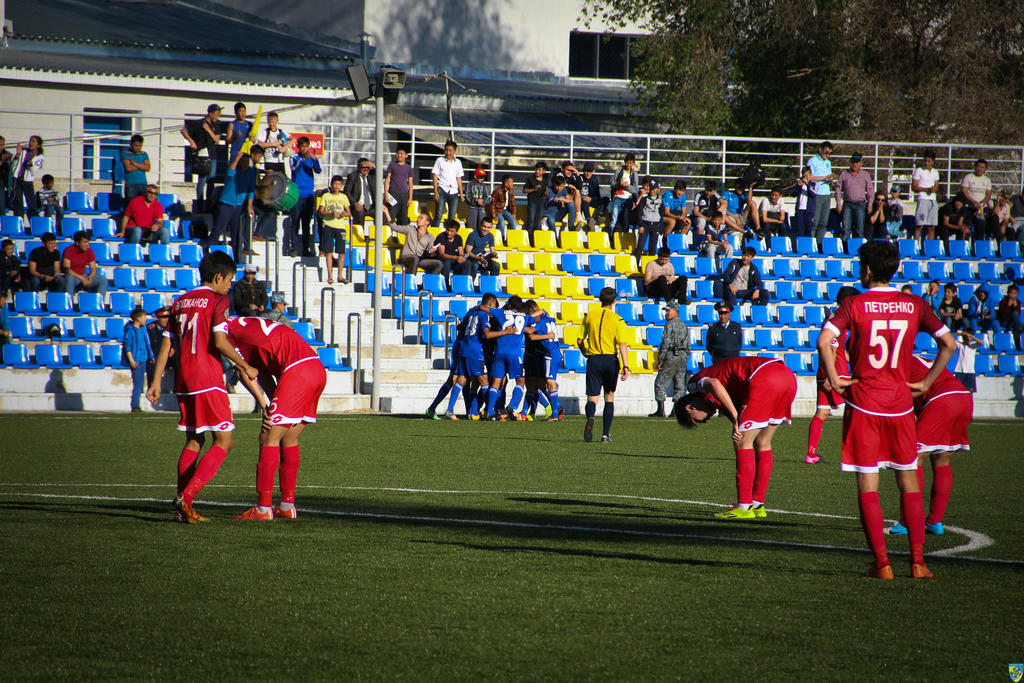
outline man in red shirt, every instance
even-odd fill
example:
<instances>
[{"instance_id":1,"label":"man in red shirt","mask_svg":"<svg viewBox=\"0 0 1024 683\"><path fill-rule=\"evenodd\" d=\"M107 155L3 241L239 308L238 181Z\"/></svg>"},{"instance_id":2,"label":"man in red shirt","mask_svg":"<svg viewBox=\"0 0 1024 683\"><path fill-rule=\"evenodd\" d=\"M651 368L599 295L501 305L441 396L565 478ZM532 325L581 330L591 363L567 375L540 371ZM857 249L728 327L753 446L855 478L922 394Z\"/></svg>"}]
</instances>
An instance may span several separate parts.
<instances>
[{"instance_id":1,"label":"man in red shirt","mask_svg":"<svg viewBox=\"0 0 1024 683\"><path fill-rule=\"evenodd\" d=\"M261 407L264 417L260 437L260 449L257 470L258 505L239 515L235 519L267 521L277 518L297 518L294 504L297 476L300 460L299 436L307 423L315 423L318 401L327 381L325 369L317 355L299 334L282 324L258 317L234 318L227 323L229 340L246 360L259 371L258 383L240 375L242 381ZM281 501L278 506L271 508L274 479L279 466Z\"/></svg>"},{"instance_id":2,"label":"man in red shirt","mask_svg":"<svg viewBox=\"0 0 1024 683\"><path fill-rule=\"evenodd\" d=\"M724 519L747 520L767 517L765 501L773 463L771 440L779 425L791 422L791 407L796 394L797 382L795 375L779 359L756 357L735 357L725 359L698 372L688 386L688 394L676 401L675 414L680 425L689 429L705 422L716 412L721 412L734 423L732 436L736 454L737 503L732 509L718 513L716 517Z\"/></svg>"},{"instance_id":3,"label":"man in red shirt","mask_svg":"<svg viewBox=\"0 0 1024 683\"><path fill-rule=\"evenodd\" d=\"M921 494L916 475L917 461L916 434L913 412L913 395L927 392L954 352L955 344L950 333L922 298L901 293L887 284L900 266L896 244L872 240L859 248L861 284L869 291L843 301L833 316L825 322L818 343L820 366L825 368L832 388L845 396L846 406L843 423L842 470L856 472L862 527L876 559L863 576L890 580L895 577L888 559L878 487L878 469L895 469L908 530L911 552L911 574L915 579L932 577L923 560L925 521ZM910 383L912 350L919 330L927 331L936 339L940 349L934 365L919 382ZM840 379L831 342L844 332L848 330L852 379Z\"/></svg>"},{"instance_id":4,"label":"man in red shirt","mask_svg":"<svg viewBox=\"0 0 1024 683\"><path fill-rule=\"evenodd\" d=\"M88 231L80 230L73 235L74 244L66 248L62 254L61 268L65 275L65 290L69 295L78 290L103 294L107 291L107 282L105 276L98 269L94 253L89 246L90 240Z\"/></svg>"},{"instance_id":5,"label":"man in red shirt","mask_svg":"<svg viewBox=\"0 0 1024 683\"><path fill-rule=\"evenodd\" d=\"M165 224L164 217L164 209L158 200L158 189L156 185L148 185L144 194L134 197L125 208L121 223L121 231L115 236L123 236L126 243L137 244L144 240L148 243L154 243L158 241L163 244L169 244L169 231Z\"/></svg>"},{"instance_id":6,"label":"man in red shirt","mask_svg":"<svg viewBox=\"0 0 1024 683\"><path fill-rule=\"evenodd\" d=\"M231 257L221 252L211 252L198 265L202 286L177 298L172 305L170 319L157 357L153 380L147 393L148 400L155 405L161 394L161 382L173 341L176 347L177 367L175 386L180 414L178 429L185 432L185 444L178 461L178 488L174 505L177 519L187 523L207 521L192 508L195 496L210 481L233 446L233 418L224 381L221 359L222 355L235 365L239 375L255 379L258 373L241 357L228 340L227 331L228 292L235 276L235 264ZM200 461L198 457L208 431L213 433L213 444Z\"/></svg>"}]
</instances>

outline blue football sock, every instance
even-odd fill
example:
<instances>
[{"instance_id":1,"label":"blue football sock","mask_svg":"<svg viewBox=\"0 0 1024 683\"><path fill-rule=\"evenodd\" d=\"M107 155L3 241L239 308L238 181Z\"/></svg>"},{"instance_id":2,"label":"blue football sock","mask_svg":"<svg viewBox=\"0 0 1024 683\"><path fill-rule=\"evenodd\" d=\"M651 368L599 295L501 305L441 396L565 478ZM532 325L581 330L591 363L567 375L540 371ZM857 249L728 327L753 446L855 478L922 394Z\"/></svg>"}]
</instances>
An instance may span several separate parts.
<instances>
[{"instance_id":1,"label":"blue football sock","mask_svg":"<svg viewBox=\"0 0 1024 683\"><path fill-rule=\"evenodd\" d=\"M540 406L545 407L551 404L548 397L546 394L546 390L540 390L538 394L537 400Z\"/></svg>"},{"instance_id":2,"label":"blue football sock","mask_svg":"<svg viewBox=\"0 0 1024 683\"><path fill-rule=\"evenodd\" d=\"M439 390L434 400L431 404L428 409L431 412L436 412L437 406L441 403L451 390L451 383L446 381Z\"/></svg>"},{"instance_id":3,"label":"blue football sock","mask_svg":"<svg viewBox=\"0 0 1024 683\"><path fill-rule=\"evenodd\" d=\"M513 412L518 412L521 403L525 392L525 390L523 386L517 384L514 389L509 403L509 407Z\"/></svg>"},{"instance_id":4,"label":"blue football sock","mask_svg":"<svg viewBox=\"0 0 1024 683\"><path fill-rule=\"evenodd\" d=\"M552 415L555 416L559 415L560 407L559 396L558 391L553 391L549 393L550 404L552 411Z\"/></svg>"},{"instance_id":5,"label":"blue football sock","mask_svg":"<svg viewBox=\"0 0 1024 683\"><path fill-rule=\"evenodd\" d=\"M488 401L489 387L486 385L482 385L479 390L477 394L476 403L478 411L482 408L486 409L488 405Z\"/></svg>"},{"instance_id":6,"label":"blue football sock","mask_svg":"<svg viewBox=\"0 0 1024 683\"><path fill-rule=\"evenodd\" d=\"M463 385L455 384L451 390L448 406L447 412L454 413L455 406L461 393L462 393Z\"/></svg>"},{"instance_id":7,"label":"blue football sock","mask_svg":"<svg viewBox=\"0 0 1024 683\"><path fill-rule=\"evenodd\" d=\"M499 389L492 387L488 390L487 409L487 415L489 416L494 415L499 394Z\"/></svg>"}]
</instances>

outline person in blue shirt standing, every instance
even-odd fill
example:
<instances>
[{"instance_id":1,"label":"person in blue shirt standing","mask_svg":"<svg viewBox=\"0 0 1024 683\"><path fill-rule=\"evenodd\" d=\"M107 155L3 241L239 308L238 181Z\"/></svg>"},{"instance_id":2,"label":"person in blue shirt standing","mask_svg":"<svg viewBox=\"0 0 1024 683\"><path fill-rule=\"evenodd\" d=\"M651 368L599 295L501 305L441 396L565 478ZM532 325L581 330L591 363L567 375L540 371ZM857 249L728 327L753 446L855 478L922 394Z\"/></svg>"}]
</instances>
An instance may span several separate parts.
<instances>
[{"instance_id":1,"label":"person in blue shirt standing","mask_svg":"<svg viewBox=\"0 0 1024 683\"><path fill-rule=\"evenodd\" d=\"M147 181L146 172L150 171L151 166L148 154L142 150L144 139L143 135L136 134L131 137L129 150L121 150L120 163L124 171L124 199L126 204L136 196L145 195L147 188Z\"/></svg>"},{"instance_id":2,"label":"person in blue shirt standing","mask_svg":"<svg viewBox=\"0 0 1024 683\"><path fill-rule=\"evenodd\" d=\"M140 412L140 399L145 387L147 362L156 359L151 346L148 330L145 328L146 312L141 308L137 308L130 314L130 322L126 323L123 334L122 351L122 362L130 368L132 379L132 391L130 403L131 412Z\"/></svg>"},{"instance_id":3,"label":"person in blue shirt standing","mask_svg":"<svg viewBox=\"0 0 1024 683\"><path fill-rule=\"evenodd\" d=\"M314 175L322 172L319 159L311 154L310 140L304 136L298 139L298 155L291 157L289 161L293 179L298 189L299 199L291 211L290 225L289 230L285 231L281 253L294 257L299 249L299 226L301 221L303 239L302 244L302 256L314 256L312 243L311 224L315 206Z\"/></svg>"},{"instance_id":4,"label":"person in blue shirt standing","mask_svg":"<svg viewBox=\"0 0 1024 683\"><path fill-rule=\"evenodd\" d=\"M255 170L250 165L250 157L239 149L232 159L226 174L224 186L221 190L216 218L210 237L211 243L219 242L227 231L236 263L242 263L241 215L244 208L251 218L253 214L253 204L255 185Z\"/></svg>"},{"instance_id":5,"label":"person in blue shirt standing","mask_svg":"<svg viewBox=\"0 0 1024 683\"><path fill-rule=\"evenodd\" d=\"M520 297L513 295L506 303L503 309L492 309L490 313L493 318L485 329L485 337L496 339L494 360L490 372L491 386L488 391L487 418L504 420L504 415L500 417L496 415L495 411L502 384L506 377L516 382L507 410L508 416L517 421L525 421L525 417L518 410L525 393L525 383L522 366L522 348L527 320L525 307Z\"/></svg>"},{"instance_id":6,"label":"person in blue shirt standing","mask_svg":"<svg viewBox=\"0 0 1024 683\"><path fill-rule=\"evenodd\" d=\"M827 229L831 207L832 183L835 179L830 160L833 147L832 142L824 141L820 144L819 153L813 156L808 160L807 165L810 169L811 174L808 180L815 183L807 207L808 212L813 218L814 235L818 242L819 247ZM813 201L813 210L811 205Z\"/></svg>"},{"instance_id":7,"label":"person in blue shirt standing","mask_svg":"<svg viewBox=\"0 0 1024 683\"><path fill-rule=\"evenodd\" d=\"M527 355L527 377L532 380L527 386L528 403L540 403L545 409L549 421L562 421L562 416L558 392L557 375L562 363L562 354L559 342L559 332L556 320L533 300L525 303L536 322L526 328L526 337L529 344L535 345L533 354Z\"/></svg>"},{"instance_id":8,"label":"person in blue shirt standing","mask_svg":"<svg viewBox=\"0 0 1024 683\"><path fill-rule=\"evenodd\" d=\"M234 106L235 119L228 123L226 135L226 141L230 146L229 153L232 158L241 148L245 140L249 136L254 122L246 120L246 108L245 104L241 102L237 102Z\"/></svg>"}]
</instances>

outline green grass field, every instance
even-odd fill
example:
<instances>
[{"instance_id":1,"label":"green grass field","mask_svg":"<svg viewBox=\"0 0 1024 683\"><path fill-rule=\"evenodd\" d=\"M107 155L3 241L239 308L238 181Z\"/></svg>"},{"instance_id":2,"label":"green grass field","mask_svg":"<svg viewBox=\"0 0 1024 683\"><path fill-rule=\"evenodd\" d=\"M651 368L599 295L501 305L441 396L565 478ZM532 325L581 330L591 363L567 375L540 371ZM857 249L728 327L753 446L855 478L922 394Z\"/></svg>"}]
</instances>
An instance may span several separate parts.
<instances>
[{"instance_id":1,"label":"green grass field","mask_svg":"<svg viewBox=\"0 0 1024 683\"><path fill-rule=\"evenodd\" d=\"M326 417L304 434L297 520L260 523L231 520L254 502L257 421L239 416L235 450L195 505L214 522L195 526L173 524L169 508L180 441L173 416L0 416L4 555L0 561L3 601L0 641L4 679L178 678L243 680L650 679L1005 680L1008 662L1024 661L1024 526L1016 511L1023 471L1024 423L979 422L971 426L972 453L954 457L955 483L943 537L928 536L928 551L982 546L927 561L937 578L926 582L909 580L904 537L889 540L898 580L890 583L857 578L869 558L858 522L854 478L838 470L839 420L827 423L821 449L827 465L804 465L806 419L778 431L768 520L728 523L711 517L734 499L734 462L724 419L687 433L668 420L616 419L612 444L583 444L580 418L556 424L437 422L397 417ZM882 496L887 519L898 514L896 483L885 473Z\"/></svg>"}]
</instances>

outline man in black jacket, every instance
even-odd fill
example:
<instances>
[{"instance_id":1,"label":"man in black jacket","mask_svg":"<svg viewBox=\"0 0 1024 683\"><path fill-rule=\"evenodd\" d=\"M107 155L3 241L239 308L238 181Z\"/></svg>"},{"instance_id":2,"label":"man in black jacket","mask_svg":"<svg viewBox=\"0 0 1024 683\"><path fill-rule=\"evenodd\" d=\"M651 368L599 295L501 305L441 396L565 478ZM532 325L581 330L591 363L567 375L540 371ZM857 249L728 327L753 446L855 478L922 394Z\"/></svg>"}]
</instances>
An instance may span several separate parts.
<instances>
[{"instance_id":1,"label":"man in black jacket","mask_svg":"<svg viewBox=\"0 0 1024 683\"><path fill-rule=\"evenodd\" d=\"M600 184L595 175L596 168L594 162L585 162L580 186L581 212L587 222L588 229L593 230L596 226L598 217L602 216L608 204L608 198L601 196Z\"/></svg>"},{"instance_id":2,"label":"man in black jacket","mask_svg":"<svg viewBox=\"0 0 1024 683\"><path fill-rule=\"evenodd\" d=\"M245 266L243 279L237 282L233 286L232 298L234 310L238 316L251 317L258 317L266 310L268 299L265 283L257 279L258 268L254 265L250 264Z\"/></svg>"},{"instance_id":3,"label":"man in black jacket","mask_svg":"<svg viewBox=\"0 0 1024 683\"><path fill-rule=\"evenodd\" d=\"M720 302L714 306L719 316L719 321L711 325L708 329L706 347L711 356L711 364L716 363L724 359L739 356L742 346L743 338L742 329L739 323L730 320L732 306L723 302Z\"/></svg>"},{"instance_id":4,"label":"man in black jacket","mask_svg":"<svg viewBox=\"0 0 1024 683\"><path fill-rule=\"evenodd\" d=\"M756 265L751 262L757 252L752 247L744 247L741 252L741 257L730 262L723 275L723 301L731 306L735 306L738 300L748 300L757 305L767 305L769 296L768 292L763 286L761 275Z\"/></svg>"}]
</instances>

